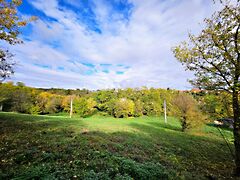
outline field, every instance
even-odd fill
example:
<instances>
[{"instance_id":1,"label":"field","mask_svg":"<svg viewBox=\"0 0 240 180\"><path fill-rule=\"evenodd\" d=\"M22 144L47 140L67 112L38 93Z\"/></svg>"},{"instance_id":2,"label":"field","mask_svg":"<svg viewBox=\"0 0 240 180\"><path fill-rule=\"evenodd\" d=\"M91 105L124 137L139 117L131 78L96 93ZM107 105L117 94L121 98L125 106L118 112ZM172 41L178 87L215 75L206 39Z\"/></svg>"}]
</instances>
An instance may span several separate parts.
<instances>
[{"instance_id":1,"label":"field","mask_svg":"<svg viewBox=\"0 0 240 180\"><path fill-rule=\"evenodd\" d=\"M234 162L228 147L222 137L217 128L210 125L207 125L197 131L183 133L177 120L173 118L168 118L168 123L166 126L162 117L145 117L139 118L117 119L110 117L95 116L87 118L70 118L62 116L36 116L12 113L0 113L0 179L133 179L198 179L231 178ZM230 143L231 148L233 149L232 136L232 132L227 129L221 131Z\"/></svg>"}]
</instances>

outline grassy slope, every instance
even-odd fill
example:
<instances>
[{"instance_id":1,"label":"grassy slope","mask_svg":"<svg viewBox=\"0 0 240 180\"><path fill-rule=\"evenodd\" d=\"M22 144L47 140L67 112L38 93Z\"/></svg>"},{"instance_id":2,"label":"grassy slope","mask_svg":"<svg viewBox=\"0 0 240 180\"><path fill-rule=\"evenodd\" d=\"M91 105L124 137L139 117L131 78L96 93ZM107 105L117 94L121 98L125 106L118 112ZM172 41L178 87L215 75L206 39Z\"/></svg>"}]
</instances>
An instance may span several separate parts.
<instances>
[{"instance_id":1,"label":"grassy slope","mask_svg":"<svg viewBox=\"0 0 240 180\"><path fill-rule=\"evenodd\" d=\"M60 179L72 179L76 178L93 179L99 178L100 179L128 179L132 177L135 179L142 179L177 178L195 179L220 178L231 178L233 163L232 157L227 147L216 128L209 126L204 127L199 133L181 133L179 124L174 118L170 118L165 126L163 119L158 117L147 117L131 119L116 119L109 117L101 117L97 116L83 119L76 118L70 119L66 117L52 116L36 116L8 113L0 113L0 179L13 178L13 177L22 179L43 177L51 179L55 178ZM231 140L232 136L230 131L224 130L224 135Z\"/></svg>"}]
</instances>

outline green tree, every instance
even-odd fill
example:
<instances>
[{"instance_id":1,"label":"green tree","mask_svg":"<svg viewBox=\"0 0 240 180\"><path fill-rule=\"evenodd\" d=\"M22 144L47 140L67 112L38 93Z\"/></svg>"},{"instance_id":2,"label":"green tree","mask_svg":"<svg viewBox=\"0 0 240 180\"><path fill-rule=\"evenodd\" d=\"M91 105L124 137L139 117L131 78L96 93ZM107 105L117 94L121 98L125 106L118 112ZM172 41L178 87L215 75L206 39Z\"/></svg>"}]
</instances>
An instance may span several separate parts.
<instances>
[{"instance_id":1,"label":"green tree","mask_svg":"<svg viewBox=\"0 0 240 180\"><path fill-rule=\"evenodd\" d=\"M208 19L205 19L206 26L198 36L189 35L189 42L185 42L172 49L176 57L187 69L195 72L195 79L191 81L193 85L203 89L218 90L224 90L231 93L234 121L234 134L236 175L240 176L240 112L239 105L240 79L240 6L239 2L234 5L230 5L226 3L221 11L214 13L212 17Z\"/></svg>"},{"instance_id":2,"label":"green tree","mask_svg":"<svg viewBox=\"0 0 240 180\"><path fill-rule=\"evenodd\" d=\"M107 113L111 114L112 106L112 102L114 98L115 100L117 92L114 91L116 90L100 90L102 91L97 91L94 95L94 99L96 100L97 104L97 109L100 111L109 112Z\"/></svg>"},{"instance_id":3,"label":"green tree","mask_svg":"<svg viewBox=\"0 0 240 180\"><path fill-rule=\"evenodd\" d=\"M135 117L139 117L143 115L143 103L139 100L137 100L133 103L135 104L134 109L134 115Z\"/></svg>"},{"instance_id":4,"label":"green tree","mask_svg":"<svg viewBox=\"0 0 240 180\"><path fill-rule=\"evenodd\" d=\"M161 114L163 111L162 107L163 101L161 101L160 96L159 90L151 88L150 90L146 89L142 89L142 97L141 99L143 103L143 113L144 115L153 116L161 115Z\"/></svg>"},{"instance_id":5,"label":"green tree","mask_svg":"<svg viewBox=\"0 0 240 180\"><path fill-rule=\"evenodd\" d=\"M115 100L113 107L113 113L114 117L121 118L127 118L125 117L133 116L134 112L134 108L135 106L133 101L125 98L122 98Z\"/></svg>"},{"instance_id":6,"label":"green tree","mask_svg":"<svg viewBox=\"0 0 240 180\"><path fill-rule=\"evenodd\" d=\"M29 87L23 86L21 84L17 84L19 85L15 87L13 83L3 83L1 84L0 85L0 105L2 106L2 110L7 111L12 111L24 113L29 113L29 110L35 100L35 98L33 95L33 89Z\"/></svg>"},{"instance_id":7,"label":"green tree","mask_svg":"<svg viewBox=\"0 0 240 180\"><path fill-rule=\"evenodd\" d=\"M12 95L15 88L12 82L7 82L9 83L3 83L1 84L0 82L0 109L4 111L9 111L12 105Z\"/></svg>"},{"instance_id":8,"label":"green tree","mask_svg":"<svg viewBox=\"0 0 240 180\"><path fill-rule=\"evenodd\" d=\"M17 8L22 4L22 0L14 0L10 1L6 0L0 0L0 40L4 41L10 44L11 45L22 43L22 42L19 38L18 40L18 36L20 33L20 28L27 25L27 22L35 19L37 18L33 17L29 20L23 20L19 15L17 11ZM1 82L11 75L14 71L13 68L15 64L12 60L13 55L9 51L5 49L0 47L0 78L1 76L0 82Z\"/></svg>"},{"instance_id":9,"label":"green tree","mask_svg":"<svg viewBox=\"0 0 240 180\"><path fill-rule=\"evenodd\" d=\"M31 107L33 104L31 96L31 90L29 88L21 87L16 87L12 94L12 104L11 111L13 111L23 113L29 113L29 111Z\"/></svg>"},{"instance_id":10,"label":"green tree","mask_svg":"<svg viewBox=\"0 0 240 180\"><path fill-rule=\"evenodd\" d=\"M95 100L92 98L88 98L88 99L84 97L78 97L78 98L76 97L73 102L74 112L81 116L81 117L85 117L90 116L95 112L95 108L96 104Z\"/></svg>"},{"instance_id":11,"label":"green tree","mask_svg":"<svg viewBox=\"0 0 240 180\"><path fill-rule=\"evenodd\" d=\"M232 116L231 99L230 94L229 94L225 92L218 92L212 93L214 92L210 92L199 98L198 99L201 103L201 109L208 114L209 114L212 119L216 119L230 117Z\"/></svg>"}]
</instances>

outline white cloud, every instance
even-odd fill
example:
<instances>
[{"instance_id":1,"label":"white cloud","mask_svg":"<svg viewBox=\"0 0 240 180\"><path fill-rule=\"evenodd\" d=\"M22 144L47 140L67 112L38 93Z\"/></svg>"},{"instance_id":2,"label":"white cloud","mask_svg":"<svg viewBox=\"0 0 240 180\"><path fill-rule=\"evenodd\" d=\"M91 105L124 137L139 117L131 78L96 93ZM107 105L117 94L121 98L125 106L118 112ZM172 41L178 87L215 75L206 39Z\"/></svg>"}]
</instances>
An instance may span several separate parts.
<instances>
[{"instance_id":1,"label":"white cloud","mask_svg":"<svg viewBox=\"0 0 240 180\"><path fill-rule=\"evenodd\" d=\"M120 87L135 87L140 86L167 87L184 89L190 86L187 82L187 78L191 77L190 73L185 72L181 66L174 58L171 51L171 47L186 39L189 31L196 33L200 30L201 26L199 24L205 17L209 17L219 6L211 4L211 1L199 0L170 0L166 1L152 0L145 1L139 0L129 0L133 5L131 11L131 15L128 19L124 19L122 14L105 2L96 0L92 5L92 9L95 14L97 22L102 32L100 33L90 30L87 23L86 25L83 19L79 18L78 14L70 9L63 8L56 0L49 0L47 3L43 0L30 1L35 8L43 12L47 16L57 20L55 21L38 20L33 27L33 32L30 38L31 41L25 43L25 45L17 46L15 49L19 61L24 64L14 78L17 81L24 81L29 85L49 87L85 88L94 89ZM99 71L91 75L83 75L88 68L80 63L84 61L94 63ZM108 63L113 64L109 69L109 73L101 72L100 63ZM50 65L52 69L45 69L32 65L37 64ZM122 69L115 65L122 64L132 67L128 69ZM74 0L70 0L69 4L79 7ZM56 69L60 66L64 67L64 71L60 72ZM124 71L123 75L117 75L115 71ZM75 64L71 63L74 60Z\"/></svg>"}]
</instances>

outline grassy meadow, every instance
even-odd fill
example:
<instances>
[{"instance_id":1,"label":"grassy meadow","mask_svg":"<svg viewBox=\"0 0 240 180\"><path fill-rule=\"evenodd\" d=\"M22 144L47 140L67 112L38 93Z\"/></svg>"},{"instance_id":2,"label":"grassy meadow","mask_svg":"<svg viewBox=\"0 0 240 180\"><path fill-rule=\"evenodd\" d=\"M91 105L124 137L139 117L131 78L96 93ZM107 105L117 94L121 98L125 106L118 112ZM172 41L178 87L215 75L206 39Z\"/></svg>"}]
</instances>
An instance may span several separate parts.
<instances>
[{"instance_id":1,"label":"grassy meadow","mask_svg":"<svg viewBox=\"0 0 240 180\"><path fill-rule=\"evenodd\" d=\"M0 179L214 179L233 178L232 175L234 164L232 156L224 140L216 127L207 125L196 131L182 133L179 122L174 118L168 118L168 125L164 124L164 117L147 117L119 119L111 117L96 116L85 118L75 117L71 119L66 116L37 116L12 113L0 113ZM221 129L221 131L230 143L233 150L232 133L229 129Z\"/></svg>"}]
</instances>

